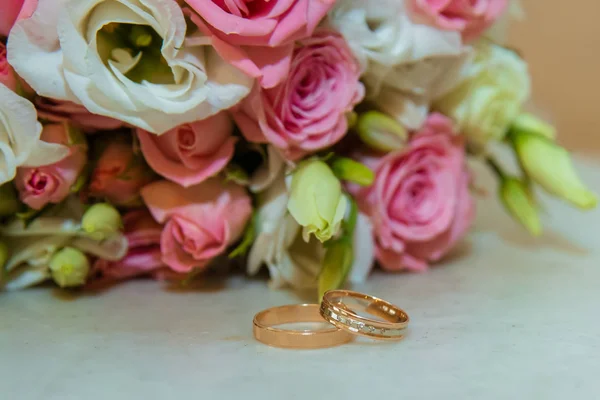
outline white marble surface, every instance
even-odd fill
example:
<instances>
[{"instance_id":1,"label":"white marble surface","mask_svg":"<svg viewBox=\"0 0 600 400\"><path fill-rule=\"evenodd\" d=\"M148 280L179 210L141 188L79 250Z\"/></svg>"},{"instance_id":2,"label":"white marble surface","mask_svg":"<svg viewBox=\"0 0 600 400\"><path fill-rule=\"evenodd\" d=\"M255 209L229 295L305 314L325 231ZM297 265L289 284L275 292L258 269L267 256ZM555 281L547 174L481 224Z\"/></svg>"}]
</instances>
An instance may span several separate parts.
<instances>
[{"instance_id":1,"label":"white marble surface","mask_svg":"<svg viewBox=\"0 0 600 400\"><path fill-rule=\"evenodd\" d=\"M363 342L325 350L299 351L270 348L254 341L251 330L252 315L264 308L303 300L296 293L269 291L263 281L248 281L238 277L204 284L184 292L171 290L157 283L143 281L126 284L99 295L69 297L47 288L0 295L0 399L88 400L155 399L361 399L365 398L438 399L593 399L600 393L600 323L597 317L600 300L600 211L583 214L550 200L546 220L549 232L540 239L529 238L513 222L501 215L496 202L486 202L481 208L476 230L459 253L441 267L421 275L376 275L359 289L388 299L405 308L413 320L407 338L396 344ZM582 164L583 175L600 193L600 169Z\"/></svg>"}]
</instances>

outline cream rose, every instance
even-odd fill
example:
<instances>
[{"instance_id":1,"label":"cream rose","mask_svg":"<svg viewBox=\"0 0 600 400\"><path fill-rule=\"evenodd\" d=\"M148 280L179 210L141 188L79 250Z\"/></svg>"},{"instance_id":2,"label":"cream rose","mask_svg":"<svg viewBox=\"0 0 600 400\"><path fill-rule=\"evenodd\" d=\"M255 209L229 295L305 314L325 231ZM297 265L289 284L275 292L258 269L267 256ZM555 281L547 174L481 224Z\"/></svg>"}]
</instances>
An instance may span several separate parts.
<instances>
[{"instance_id":1,"label":"cream rose","mask_svg":"<svg viewBox=\"0 0 600 400\"><path fill-rule=\"evenodd\" d=\"M459 86L436 103L435 108L453 119L457 124L460 131L466 135L471 144L481 148L489 139L500 140L505 136L510 125L517 117L521 111L523 105L530 95L531 85L527 64L513 51L485 42L476 44L476 56L465 72L466 80Z\"/></svg>"},{"instance_id":2,"label":"cream rose","mask_svg":"<svg viewBox=\"0 0 600 400\"><path fill-rule=\"evenodd\" d=\"M439 30L435 28L413 22L406 11L404 0L387 0L372 2L361 0L339 0L329 15L328 24L343 35L363 69L362 79L367 89L367 99L411 129L418 129L425 120L432 101L455 87L458 83L462 67L469 58L469 51L463 44L459 33Z\"/></svg>"},{"instance_id":3,"label":"cream rose","mask_svg":"<svg viewBox=\"0 0 600 400\"><path fill-rule=\"evenodd\" d=\"M14 93L5 86L0 83L0 185L12 180L15 176L17 167L22 166L34 167L51 164L58 161L67 156L69 151L67 147L57 144L47 143L40 140L42 125L38 122L36 111L32 103Z\"/></svg>"},{"instance_id":4,"label":"cream rose","mask_svg":"<svg viewBox=\"0 0 600 400\"><path fill-rule=\"evenodd\" d=\"M186 39L186 20L180 7L175 0L46 0L40 2L32 16L16 22L9 39L9 60L19 74L41 95L82 104L91 112L121 120L154 133L163 133L182 124L206 118L235 104L248 94L252 80L220 58L210 45L210 40L198 32L189 32Z\"/></svg>"}]
</instances>

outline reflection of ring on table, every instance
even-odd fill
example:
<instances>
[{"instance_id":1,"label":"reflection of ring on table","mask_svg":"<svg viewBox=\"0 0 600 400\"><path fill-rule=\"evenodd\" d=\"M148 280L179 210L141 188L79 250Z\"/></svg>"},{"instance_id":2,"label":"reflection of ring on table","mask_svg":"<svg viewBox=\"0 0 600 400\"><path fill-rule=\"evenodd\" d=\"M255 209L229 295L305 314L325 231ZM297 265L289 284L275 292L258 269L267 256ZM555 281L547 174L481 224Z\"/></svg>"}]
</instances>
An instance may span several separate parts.
<instances>
[{"instance_id":1,"label":"reflection of ring on table","mask_svg":"<svg viewBox=\"0 0 600 400\"><path fill-rule=\"evenodd\" d=\"M353 339L353 335L332 325L330 328L318 330L294 330L278 328L275 326L279 325L293 323L300 323L325 322L319 312L319 305L315 304L303 304L301 305L290 305L271 308L260 312L254 317L253 326L254 335L256 339L268 345L276 347L305 349L331 347L346 343Z\"/></svg>"},{"instance_id":2,"label":"reflection of ring on table","mask_svg":"<svg viewBox=\"0 0 600 400\"><path fill-rule=\"evenodd\" d=\"M355 335L359 335L381 340L397 340L402 338L409 321L409 318L405 311L390 303L372 296L356 292L343 290L333 290L325 293L321 305L320 312L324 319L337 327ZM349 305L355 302L357 308L363 308L368 313L382 320L373 319L361 316L354 311L354 307Z\"/></svg>"}]
</instances>

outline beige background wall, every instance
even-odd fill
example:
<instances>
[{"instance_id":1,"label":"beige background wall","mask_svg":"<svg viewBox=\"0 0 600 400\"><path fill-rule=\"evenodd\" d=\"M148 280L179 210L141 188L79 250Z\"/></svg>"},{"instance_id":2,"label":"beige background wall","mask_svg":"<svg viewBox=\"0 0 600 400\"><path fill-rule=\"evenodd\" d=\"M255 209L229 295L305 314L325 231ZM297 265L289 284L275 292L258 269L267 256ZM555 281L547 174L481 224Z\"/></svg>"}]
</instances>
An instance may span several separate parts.
<instances>
[{"instance_id":1,"label":"beige background wall","mask_svg":"<svg viewBox=\"0 0 600 400\"><path fill-rule=\"evenodd\" d=\"M559 127L559 137L561 142L574 150L600 155L600 0L522 0L526 13L526 20L513 26L510 35L511 44L522 51L530 66L534 82L534 103L537 109Z\"/></svg>"}]
</instances>

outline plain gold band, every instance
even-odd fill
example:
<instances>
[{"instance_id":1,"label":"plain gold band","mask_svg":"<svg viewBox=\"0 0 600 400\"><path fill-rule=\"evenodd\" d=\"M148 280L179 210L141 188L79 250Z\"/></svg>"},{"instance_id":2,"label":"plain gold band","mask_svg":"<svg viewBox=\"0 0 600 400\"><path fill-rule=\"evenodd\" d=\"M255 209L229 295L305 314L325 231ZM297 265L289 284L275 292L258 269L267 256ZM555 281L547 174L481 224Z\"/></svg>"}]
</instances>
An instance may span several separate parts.
<instances>
[{"instance_id":1,"label":"plain gold band","mask_svg":"<svg viewBox=\"0 0 600 400\"><path fill-rule=\"evenodd\" d=\"M260 312L255 315L253 323L253 332L256 339L261 342L274 347L302 349L311 349L331 347L346 343L353 339L353 335L334 326L330 328L321 330L292 330L277 328L277 325L293 323L312 322L325 322L319 311L319 305L315 304L302 304L300 305L290 305L271 308Z\"/></svg>"},{"instance_id":2,"label":"plain gold band","mask_svg":"<svg viewBox=\"0 0 600 400\"><path fill-rule=\"evenodd\" d=\"M380 340L398 340L402 338L409 322L409 318L406 312L394 305L384 300L362 293L344 290L333 290L325 293L321 305L320 312L323 318L335 326L352 334L358 335ZM380 321L373 319L364 317L358 314L344 303L344 298L352 298L357 300L365 306L365 311L372 315L382 318L385 321Z\"/></svg>"}]
</instances>

